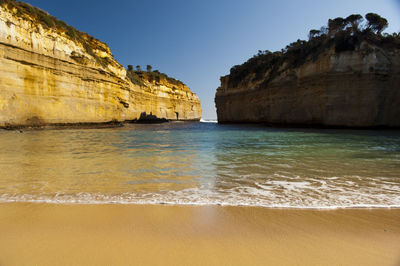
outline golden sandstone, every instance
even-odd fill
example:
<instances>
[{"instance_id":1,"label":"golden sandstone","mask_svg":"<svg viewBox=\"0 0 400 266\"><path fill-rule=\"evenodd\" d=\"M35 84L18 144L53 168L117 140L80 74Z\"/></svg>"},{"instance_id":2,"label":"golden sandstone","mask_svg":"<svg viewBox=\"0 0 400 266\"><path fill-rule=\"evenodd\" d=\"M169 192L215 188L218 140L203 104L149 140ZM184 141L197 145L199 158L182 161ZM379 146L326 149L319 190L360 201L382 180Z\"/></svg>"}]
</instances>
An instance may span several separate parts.
<instances>
[{"instance_id":1,"label":"golden sandstone","mask_svg":"<svg viewBox=\"0 0 400 266\"><path fill-rule=\"evenodd\" d=\"M127 76L127 72L113 57L107 45L84 33L78 31L38 9L23 3L8 1L2 1L0 11L0 127L79 123L101 123L115 121L137 120L144 114L172 120L199 120L201 116L201 106L197 95L184 85L171 84L166 78L156 81L142 80L140 85L133 84ZM45 24L54 23L54 27Z\"/></svg>"}]
</instances>

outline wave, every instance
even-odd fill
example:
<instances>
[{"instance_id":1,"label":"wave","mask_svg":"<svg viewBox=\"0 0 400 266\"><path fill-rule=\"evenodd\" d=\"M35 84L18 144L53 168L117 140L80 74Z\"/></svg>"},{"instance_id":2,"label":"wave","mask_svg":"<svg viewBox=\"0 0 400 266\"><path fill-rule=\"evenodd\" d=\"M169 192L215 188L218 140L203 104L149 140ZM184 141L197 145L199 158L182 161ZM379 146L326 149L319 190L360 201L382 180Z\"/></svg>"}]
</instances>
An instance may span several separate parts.
<instances>
[{"instance_id":1,"label":"wave","mask_svg":"<svg viewBox=\"0 0 400 266\"><path fill-rule=\"evenodd\" d=\"M200 122L205 123L218 123L218 121L217 120L207 119L202 119L201 117Z\"/></svg>"},{"instance_id":2,"label":"wave","mask_svg":"<svg viewBox=\"0 0 400 266\"><path fill-rule=\"evenodd\" d=\"M0 203L37 203L60 204L80 204L84 205L99 204L145 205L172 205L177 206L181 205L188 206L232 206L259 207L275 209L335 209L370 208L400 208L400 203L399 199L390 201L386 198L373 202L368 203L359 201L352 202L349 198L345 199L338 199L334 201L315 200L309 201L298 201L294 200L286 201L278 201L271 199L268 200L264 199L249 197L243 197L236 195L231 195L231 197L218 197L199 195L178 195L175 193L168 195L152 194L154 195L139 195L132 193L127 193L116 195L97 193L76 193L78 194L48 195L16 194L0 194Z\"/></svg>"}]
</instances>

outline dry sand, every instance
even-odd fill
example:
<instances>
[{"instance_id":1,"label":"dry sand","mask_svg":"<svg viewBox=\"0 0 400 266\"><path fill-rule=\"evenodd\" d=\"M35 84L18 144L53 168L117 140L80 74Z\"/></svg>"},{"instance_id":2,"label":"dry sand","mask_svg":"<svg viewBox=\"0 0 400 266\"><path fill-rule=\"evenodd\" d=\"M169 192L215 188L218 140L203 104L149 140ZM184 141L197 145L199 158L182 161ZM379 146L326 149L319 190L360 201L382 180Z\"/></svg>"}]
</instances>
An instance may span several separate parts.
<instances>
[{"instance_id":1,"label":"dry sand","mask_svg":"<svg viewBox=\"0 0 400 266\"><path fill-rule=\"evenodd\" d=\"M315 210L274 209L243 207L229 207L207 206L203 207L185 206L129 205L66 205L23 203L2 203L0 207L0 265L205 265L400 265L400 209L375 209Z\"/></svg>"}]
</instances>

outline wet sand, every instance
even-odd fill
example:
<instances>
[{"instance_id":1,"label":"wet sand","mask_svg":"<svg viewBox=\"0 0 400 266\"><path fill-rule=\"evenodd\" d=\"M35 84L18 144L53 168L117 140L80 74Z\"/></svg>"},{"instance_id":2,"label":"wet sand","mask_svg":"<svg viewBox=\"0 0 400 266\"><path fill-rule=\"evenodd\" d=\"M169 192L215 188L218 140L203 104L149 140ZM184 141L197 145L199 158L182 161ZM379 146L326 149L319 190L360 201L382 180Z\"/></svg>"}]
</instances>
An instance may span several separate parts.
<instances>
[{"instance_id":1,"label":"wet sand","mask_svg":"<svg viewBox=\"0 0 400 266\"><path fill-rule=\"evenodd\" d=\"M269 209L262 208L205 206L201 207L185 206L131 205L64 205L33 203L2 203L0 207L0 265L400 265L400 209L366 209L320 210Z\"/></svg>"}]
</instances>

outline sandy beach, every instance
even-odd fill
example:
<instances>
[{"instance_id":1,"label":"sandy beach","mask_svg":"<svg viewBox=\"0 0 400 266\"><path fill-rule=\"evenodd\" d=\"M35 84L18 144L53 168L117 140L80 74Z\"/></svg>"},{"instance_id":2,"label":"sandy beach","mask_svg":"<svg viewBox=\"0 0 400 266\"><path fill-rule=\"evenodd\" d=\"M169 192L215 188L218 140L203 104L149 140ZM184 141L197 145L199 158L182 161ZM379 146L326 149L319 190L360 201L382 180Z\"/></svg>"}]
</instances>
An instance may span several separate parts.
<instances>
[{"instance_id":1,"label":"sandy beach","mask_svg":"<svg viewBox=\"0 0 400 266\"><path fill-rule=\"evenodd\" d=\"M316 210L277 209L243 207L136 205L65 205L34 203L2 203L0 207L0 265L192 265L400 265L400 209L362 209Z\"/></svg>"}]
</instances>

